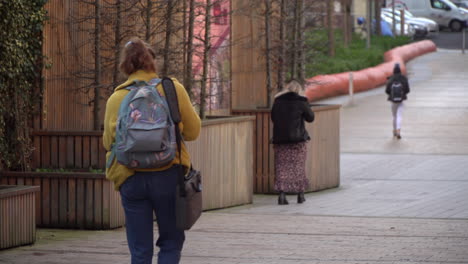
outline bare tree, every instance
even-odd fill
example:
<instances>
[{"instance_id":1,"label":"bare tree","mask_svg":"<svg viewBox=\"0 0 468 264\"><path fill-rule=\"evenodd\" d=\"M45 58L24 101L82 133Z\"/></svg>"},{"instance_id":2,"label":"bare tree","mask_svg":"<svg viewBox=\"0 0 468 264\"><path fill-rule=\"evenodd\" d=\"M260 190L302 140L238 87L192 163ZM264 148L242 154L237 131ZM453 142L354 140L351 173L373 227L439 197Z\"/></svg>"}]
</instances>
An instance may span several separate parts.
<instances>
[{"instance_id":1,"label":"bare tree","mask_svg":"<svg viewBox=\"0 0 468 264\"><path fill-rule=\"evenodd\" d=\"M189 4L188 27L188 31L186 40L187 42L186 55L186 59L184 77L184 85L189 95L192 95L192 80L193 76L192 72L193 56L193 45L194 33L195 11L195 0L189 0Z\"/></svg>"},{"instance_id":2,"label":"bare tree","mask_svg":"<svg viewBox=\"0 0 468 264\"><path fill-rule=\"evenodd\" d=\"M205 110L206 106L206 95L208 75L209 55L211 47L210 40L211 18L211 0L206 0L205 11L205 32L204 41L203 46L204 44L203 63L203 70L201 82L200 101L200 117L205 120L206 114Z\"/></svg>"},{"instance_id":3,"label":"bare tree","mask_svg":"<svg viewBox=\"0 0 468 264\"><path fill-rule=\"evenodd\" d=\"M270 35L271 21L271 11L272 13L270 0L264 0L265 8L265 15L264 19L265 25L265 44L266 66L266 78L267 100L267 107L271 107L272 79L271 73L272 75L271 66L271 47L270 43L271 39Z\"/></svg>"},{"instance_id":4,"label":"bare tree","mask_svg":"<svg viewBox=\"0 0 468 264\"><path fill-rule=\"evenodd\" d=\"M166 13L165 19L166 25L165 39L164 50L164 63L162 71L162 73L165 77L169 74L170 70L170 56L169 58L171 47L171 38L173 34L173 25L172 27L173 22L172 20L173 18L174 0L167 0Z\"/></svg>"},{"instance_id":5,"label":"bare tree","mask_svg":"<svg viewBox=\"0 0 468 264\"><path fill-rule=\"evenodd\" d=\"M304 29L304 0L297 0L297 16L296 23L297 23L296 27L298 31L298 42L297 47L298 65L298 69L297 78L302 84L305 80L305 65L304 36L305 38Z\"/></svg>"},{"instance_id":6,"label":"bare tree","mask_svg":"<svg viewBox=\"0 0 468 264\"><path fill-rule=\"evenodd\" d=\"M382 34L381 25L381 7L382 1L380 0L375 0L375 11L376 29L376 35L380 36Z\"/></svg>"},{"instance_id":7,"label":"bare tree","mask_svg":"<svg viewBox=\"0 0 468 264\"><path fill-rule=\"evenodd\" d=\"M94 53L95 62L94 81L94 87L93 110L93 126L94 130L100 130L101 126L100 110L101 92L100 90L102 85L101 80L102 67L101 62L101 0L95 0L94 4L95 10L95 20Z\"/></svg>"},{"instance_id":8,"label":"bare tree","mask_svg":"<svg viewBox=\"0 0 468 264\"><path fill-rule=\"evenodd\" d=\"M335 55L335 39L333 21L333 9L334 1L330 0L331 1L327 1L327 17L328 31L328 35L329 45L328 54L330 57L334 57Z\"/></svg>"},{"instance_id":9,"label":"bare tree","mask_svg":"<svg viewBox=\"0 0 468 264\"><path fill-rule=\"evenodd\" d=\"M280 91L282 90L284 83L284 76L285 54L285 48L286 42L285 35L286 17L287 13L286 6L286 0L280 0L280 6L279 37L278 60L278 64L277 79L278 81L277 86L277 90Z\"/></svg>"}]
</instances>

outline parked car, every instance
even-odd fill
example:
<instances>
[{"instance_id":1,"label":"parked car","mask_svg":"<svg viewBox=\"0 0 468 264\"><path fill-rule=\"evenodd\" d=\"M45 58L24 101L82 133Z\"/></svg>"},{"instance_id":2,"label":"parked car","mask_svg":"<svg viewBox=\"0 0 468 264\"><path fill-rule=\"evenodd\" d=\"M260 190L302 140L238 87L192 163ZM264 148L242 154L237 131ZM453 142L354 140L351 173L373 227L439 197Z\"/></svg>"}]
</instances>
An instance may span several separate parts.
<instances>
[{"instance_id":1,"label":"parked car","mask_svg":"<svg viewBox=\"0 0 468 264\"><path fill-rule=\"evenodd\" d=\"M431 37L437 35L439 31L439 27L437 23L433 20L421 17L415 17L412 13L407 10L395 10L395 16L399 18L401 17L401 11L405 12L404 13L404 17L407 22L415 27L416 35L418 37L424 37L428 36ZM382 14L389 15L387 16L393 17L393 10L389 8L382 8Z\"/></svg>"},{"instance_id":2,"label":"parked car","mask_svg":"<svg viewBox=\"0 0 468 264\"><path fill-rule=\"evenodd\" d=\"M448 0L399 0L397 1L389 1L388 7L391 7L395 2L395 8L400 9L405 9L411 12L416 16L420 17L424 17L432 19L438 23L440 27L445 27L449 28L453 31L460 31L467 25L468 17L468 13L466 9L460 8L455 5L455 4Z\"/></svg>"},{"instance_id":3,"label":"parked car","mask_svg":"<svg viewBox=\"0 0 468 264\"><path fill-rule=\"evenodd\" d=\"M404 24L404 30L405 31L401 32L401 22L400 20L396 18L395 23L396 21L395 34L398 35L405 35L411 37L415 37L415 27L407 23ZM392 28L393 22L393 18L389 17L389 16L382 13L381 17L382 21L388 24L390 28Z\"/></svg>"},{"instance_id":4,"label":"parked car","mask_svg":"<svg viewBox=\"0 0 468 264\"><path fill-rule=\"evenodd\" d=\"M452 2L460 8L463 8L468 9L468 0L452 0Z\"/></svg>"}]
</instances>

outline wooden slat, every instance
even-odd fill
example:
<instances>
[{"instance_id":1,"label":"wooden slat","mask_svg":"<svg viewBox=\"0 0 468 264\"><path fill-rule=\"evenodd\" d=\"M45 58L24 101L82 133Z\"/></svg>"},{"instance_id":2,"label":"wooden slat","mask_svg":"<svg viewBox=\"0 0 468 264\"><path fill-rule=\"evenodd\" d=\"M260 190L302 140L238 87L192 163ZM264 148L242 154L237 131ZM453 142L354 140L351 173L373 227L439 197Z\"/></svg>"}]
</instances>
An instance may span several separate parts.
<instances>
[{"instance_id":1,"label":"wooden slat","mask_svg":"<svg viewBox=\"0 0 468 264\"><path fill-rule=\"evenodd\" d=\"M78 136L75 136L74 139L75 142L74 147L74 164L75 168L83 168L83 158L82 154L83 152L82 137Z\"/></svg>"},{"instance_id":2,"label":"wooden slat","mask_svg":"<svg viewBox=\"0 0 468 264\"><path fill-rule=\"evenodd\" d=\"M54 179L54 178L50 180L50 225L53 226L60 226L59 221L59 209L60 205L59 188L59 179Z\"/></svg>"},{"instance_id":3,"label":"wooden slat","mask_svg":"<svg viewBox=\"0 0 468 264\"><path fill-rule=\"evenodd\" d=\"M64 136L60 136L59 139L59 145L58 149L59 153L58 160L58 167L61 168L66 168L67 166L67 157L68 149L67 138Z\"/></svg>"},{"instance_id":4,"label":"wooden slat","mask_svg":"<svg viewBox=\"0 0 468 264\"><path fill-rule=\"evenodd\" d=\"M269 190L270 173L269 168L269 142L268 142L270 137L269 130L270 115L262 113L262 137L262 166L263 176L262 174L263 180L263 190Z\"/></svg>"},{"instance_id":5,"label":"wooden slat","mask_svg":"<svg viewBox=\"0 0 468 264\"><path fill-rule=\"evenodd\" d=\"M69 213L68 208L68 192L69 194L68 185L68 180L66 179L60 179L59 182L59 222L58 226L63 227L67 227L68 213Z\"/></svg>"},{"instance_id":6,"label":"wooden slat","mask_svg":"<svg viewBox=\"0 0 468 264\"><path fill-rule=\"evenodd\" d=\"M101 168L99 165L99 151L101 147L99 144L100 143L99 138L101 137L91 137L90 140L90 165L93 169L100 168Z\"/></svg>"},{"instance_id":7,"label":"wooden slat","mask_svg":"<svg viewBox=\"0 0 468 264\"><path fill-rule=\"evenodd\" d=\"M76 204L77 201L76 196L76 179L68 179L67 208L68 206L67 222L67 226L70 228L76 227L76 209L77 211Z\"/></svg>"},{"instance_id":8,"label":"wooden slat","mask_svg":"<svg viewBox=\"0 0 468 264\"><path fill-rule=\"evenodd\" d=\"M43 188L43 184L41 184L41 179L39 178L33 178L33 185L36 186L40 186L40 190L39 193L36 193L35 205L36 211L36 224L39 226L43 225L42 224L42 216L43 212L42 207Z\"/></svg>"},{"instance_id":9,"label":"wooden slat","mask_svg":"<svg viewBox=\"0 0 468 264\"><path fill-rule=\"evenodd\" d=\"M51 219L51 200L50 183L50 179L46 178L45 178L43 179L42 180L42 193L41 198L42 204L41 202L42 212L42 225L40 226L49 226L51 222L50 217Z\"/></svg>"},{"instance_id":10,"label":"wooden slat","mask_svg":"<svg viewBox=\"0 0 468 264\"><path fill-rule=\"evenodd\" d=\"M52 136L50 140L50 144L51 144L50 148L51 154L50 166L53 168L55 168L59 167L59 154L60 156L59 147L59 140L57 136Z\"/></svg>"},{"instance_id":11,"label":"wooden slat","mask_svg":"<svg viewBox=\"0 0 468 264\"><path fill-rule=\"evenodd\" d=\"M74 148L75 148L74 137L72 136L67 136L66 139L67 152L65 153L66 157L66 167L69 168L76 168L75 165L75 156L74 158L75 153Z\"/></svg>"},{"instance_id":12,"label":"wooden slat","mask_svg":"<svg viewBox=\"0 0 468 264\"><path fill-rule=\"evenodd\" d=\"M263 187L263 166L262 168L263 162L263 156L262 158L263 152L262 145L263 141L262 137L263 133L261 122L261 115L257 114L256 115L256 135L255 133L256 139L256 177L257 181L256 182L255 191L259 193L263 193L264 192Z\"/></svg>"},{"instance_id":13,"label":"wooden slat","mask_svg":"<svg viewBox=\"0 0 468 264\"><path fill-rule=\"evenodd\" d=\"M99 157L99 162L98 167L104 169L105 169L106 165L106 151L103 146L102 136L101 138L100 136L98 141Z\"/></svg>"},{"instance_id":14,"label":"wooden slat","mask_svg":"<svg viewBox=\"0 0 468 264\"><path fill-rule=\"evenodd\" d=\"M111 227L110 222L111 213L109 212L112 210L110 202L111 200L111 196L110 192L114 190L111 189L112 183L111 185L110 181L104 180L102 183L102 204L103 208L102 215L102 226L104 229L108 229Z\"/></svg>"},{"instance_id":15,"label":"wooden slat","mask_svg":"<svg viewBox=\"0 0 468 264\"><path fill-rule=\"evenodd\" d=\"M84 195L85 201L85 227L88 228L92 228L94 223L94 195L93 197L94 191L93 193L94 187L94 180L89 179L85 181L85 197Z\"/></svg>"},{"instance_id":16,"label":"wooden slat","mask_svg":"<svg viewBox=\"0 0 468 264\"><path fill-rule=\"evenodd\" d=\"M77 207L76 215L77 227L82 229L85 228L85 189L86 191L85 184L85 180L83 179L77 179L76 194L77 199L76 200L76 209Z\"/></svg>"},{"instance_id":17,"label":"wooden slat","mask_svg":"<svg viewBox=\"0 0 468 264\"><path fill-rule=\"evenodd\" d=\"M50 149L51 147L50 142L50 138L48 137L42 137L41 140L41 167L44 168L49 168L51 167L50 160Z\"/></svg>"},{"instance_id":18,"label":"wooden slat","mask_svg":"<svg viewBox=\"0 0 468 264\"><path fill-rule=\"evenodd\" d=\"M33 136L33 148L34 146L32 163L31 165L33 169L40 168L41 166L41 153L42 155L41 146L41 141L40 136Z\"/></svg>"},{"instance_id":19,"label":"wooden slat","mask_svg":"<svg viewBox=\"0 0 468 264\"><path fill-rule=\"evenodd\" d=\"M91 141L89 136L85 136L83 137L82 138L82 146L83 168L88 169L89 169L91 165L91 161L90 144Z\"/></svg>"},{"instance_id":20,"label":"wooden slat","mask_svg":"<svg viewBox=\"0 0 468 264\"><path fill-rule=\"evenodd\" d=\"M95 180L94 183L94 202L93 200L94 208L94 222L93 224L94 228L101 229L103 228L103 224L102 213L103 209L102 205L103 195L102 184L102 180Z\"/></svg>"}]
</instances>

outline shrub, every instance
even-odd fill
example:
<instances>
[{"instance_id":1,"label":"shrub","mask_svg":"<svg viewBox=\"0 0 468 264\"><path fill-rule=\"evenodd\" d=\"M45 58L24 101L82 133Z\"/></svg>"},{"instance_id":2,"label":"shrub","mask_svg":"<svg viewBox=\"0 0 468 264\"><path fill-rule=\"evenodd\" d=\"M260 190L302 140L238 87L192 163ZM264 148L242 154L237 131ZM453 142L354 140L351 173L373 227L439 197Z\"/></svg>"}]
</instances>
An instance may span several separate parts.
<instances>
[{"instance_id":1,"label":"shrub","mask_svg":"<svg viewBox=\"0 0 468 264\"><path fill-rule=\"evenodd\" d=\"M47 15L44 9L45 0L0 0L0 56L1 60L0 69L0 168L19 169L28 169L28 157L32 150L30 141L29 128L36 102L41 99L40 79L42 55L42 27Z\"/></svg>"},{"instance_id":2,"label":"shrub","mask_svg":"<svg viewBox=\"0 0 468 264\"><path fill-rule=\"evenodd\" d=\"M308 50L306 54L306 77L312 77L316 75L337 73L351 71L355 71L370 67L375 66L383 62L383 56L385 52L395 47L410 43L410 38L398 36L394 38L386 36L373 36L371 40L371 49L366 49L366 40L360 39L359 35L354 35L353 39L348 48L344 48L342 32L338 30L335 33L336 44L335 57L328 57L328 36L326 30L316 30L306 33L306 49Z\"/></svg>"}]
</instances>

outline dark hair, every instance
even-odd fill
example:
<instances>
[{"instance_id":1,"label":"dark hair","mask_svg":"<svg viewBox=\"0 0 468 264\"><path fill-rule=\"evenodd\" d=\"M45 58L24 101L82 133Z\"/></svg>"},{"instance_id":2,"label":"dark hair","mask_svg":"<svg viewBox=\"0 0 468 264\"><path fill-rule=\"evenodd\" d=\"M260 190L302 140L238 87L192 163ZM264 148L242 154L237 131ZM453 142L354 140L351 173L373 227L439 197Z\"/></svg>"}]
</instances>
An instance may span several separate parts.
<instances>
[{"instance_id":1,"label":"dark hair","mask_svg":"<svg viewBox=\"0 0 468 264\"><path fill-rule=\"evenodd\" d=\"M155 57L155 53L147 43L136 37L126 43L123 49L119 67L120 71L128 76L129 75L139 70L144 70L148 72L156 72L156 66L154 61Z\"/></svg>"}]
</instances>

